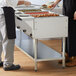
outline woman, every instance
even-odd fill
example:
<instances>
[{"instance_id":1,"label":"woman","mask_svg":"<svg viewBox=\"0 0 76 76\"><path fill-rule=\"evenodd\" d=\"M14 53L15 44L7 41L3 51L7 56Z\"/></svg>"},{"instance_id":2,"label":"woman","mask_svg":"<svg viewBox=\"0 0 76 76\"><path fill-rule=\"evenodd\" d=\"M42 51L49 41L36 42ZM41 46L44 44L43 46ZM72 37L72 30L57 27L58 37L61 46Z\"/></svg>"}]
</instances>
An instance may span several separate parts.
<instances>
[{"instance_id":1,"label":"woman","mask_svg":"<svg viewBox=\"0 0 76 76\"><path fill-rule=\"evenodd\" d=\"M22 0L0 0L0 31L2 39L0 39L0 43L1 43L0 46L0 67L4 66L3 67L3 68L5 71L12 70L16 70L20 69L20 65L15 65L13 64L14 60L14 50L15 38L13 39L8 39L6 27L5 18L3 10L3 7L7 6L11 6L12 5L14 7L18 5L19 3L19 5L22 4L30 5L32 3ZM1 57L2 49L4 51L4 60L2 63ZM9 24L9 26L10 26L10 25ZM11 28L12 28L12 27L11 26ZM11 30L10 29L10 31L11 31ZM2 41L3 42L1 42L1 41ZM3 47L4 48L2 48L2 47Z\"/></svg>"},{"instance_id":2,"label":"woman","mask_svg":"<svg viewBox=\"0 0 76 76\"><path fill-rule=\"evenodd\" d=\"M65 50L67 55L66 56L66 62L68 61L70 62L66 63L66 66L70 66L68 67L72 66L76 66L76 44L75 46L76 42L76 35L75 37L76 33L76 0L63 0L63 15L68 16L69 20L68 18L68 36L66 40L66 50ZM53 6L53 8L62 0L56 0L52 6Z\"/></svg>"}]
</instances>

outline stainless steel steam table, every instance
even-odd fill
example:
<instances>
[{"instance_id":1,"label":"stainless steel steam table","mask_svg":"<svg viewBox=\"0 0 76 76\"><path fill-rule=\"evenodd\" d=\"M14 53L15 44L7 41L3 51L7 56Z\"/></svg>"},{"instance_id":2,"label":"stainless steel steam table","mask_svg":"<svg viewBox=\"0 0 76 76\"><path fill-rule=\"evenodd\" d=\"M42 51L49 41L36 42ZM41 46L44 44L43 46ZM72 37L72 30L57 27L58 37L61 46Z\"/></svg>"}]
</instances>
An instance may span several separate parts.
<instances>
[{"instance_id":1,"label":"stainless steel steam table","mask_svg":"<svg viewBox=\"0 0 76 76\"><path fill-rule=\"evenodd\" d=\"M19 27L23 34L24 35L28 36L27 40L28 39L31 41L27 41L29 40L23 41L23 40L23 39L20 39L20 46L21 45L24 49L26 46L26 50L29 50L24 52L31 57L32 57L33 61L34 59L35 65L35 71L37 71L37 62L42 61L57 60L62 60L63 62L62 66L65 67L65 39L68 35L68 18L65 16L61 15L57 17L42 17L36 18L29 15L27 16L26 17L24 13L21 14L23 15L19 14L16 13L16 17L17 17L16 19L17 27ZM46 39L50 38L61 38L63 42L61 43L63 44L62 47L63 48L62 55L57 52L54 50L50 48L49 48L43 44L37 41L42 39ZM24 44L24 45L21 44L22 42L22 40ZM20 38L23 36L21 35L20 35ZM30 37L32 38L29 38Z\"/></svg>"}]
</instances>

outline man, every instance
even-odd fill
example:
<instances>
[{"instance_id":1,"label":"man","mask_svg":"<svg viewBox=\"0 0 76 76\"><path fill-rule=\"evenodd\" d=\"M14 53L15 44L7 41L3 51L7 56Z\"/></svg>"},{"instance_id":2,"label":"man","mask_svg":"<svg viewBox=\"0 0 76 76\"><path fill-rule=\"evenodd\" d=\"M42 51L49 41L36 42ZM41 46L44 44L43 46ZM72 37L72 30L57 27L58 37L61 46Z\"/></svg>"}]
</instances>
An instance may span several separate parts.
<instances>
[{"instance_id":1,"label":"man","mask_svg":"<svg viewBox=\"0 0 76 76\"><path fill-rule=\"evenodd\" d=\"M30 5L32 3L22 0L0 0L0 34L1 32L0 41L0 67L4 66L3 67L3 68L5 71L12 70L16 70L20 69L20 65L15 65L13 64L14 60L14 49L15 39L8 39L6 31L7 31L6 28L5 20L4 13L2 7L7 6L13 6L13 7L17 6L18 3L19 5L22 4ZM2 63L1 57L2 49L4 52L4 57L5 57L3 62ZM10 26L10 25L9 24L9 26Z\"/></svg>"},{"instance_id":2,"label":"man","mask_svg":"<svg viewBox=\"0 0 76 76\"><path fill-rule=\"evenodd\" d=\"M63 0L63 13L66 17L67 15L69 19L68 20L68 36L66 40L66 55L67 53L66 58L66 62L68 61L70 62L66 63L66 66L72 67L70 66L76 66L76 35L75 37L76 33L76 0ZM53 8L62 0L56 0L52 6L53 6Z\"/></svg>"}]
</instances>

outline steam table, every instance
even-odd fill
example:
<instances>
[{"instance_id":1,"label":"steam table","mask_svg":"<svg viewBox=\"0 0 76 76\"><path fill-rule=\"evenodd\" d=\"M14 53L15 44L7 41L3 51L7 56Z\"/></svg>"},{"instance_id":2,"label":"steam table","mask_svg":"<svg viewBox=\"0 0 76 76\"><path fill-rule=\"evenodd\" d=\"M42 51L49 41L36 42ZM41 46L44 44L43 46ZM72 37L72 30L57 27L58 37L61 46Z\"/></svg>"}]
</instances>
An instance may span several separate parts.
<instances>
[{"instance_id":1,"label":"steam table","mask_svg":"<svg viewBox=\"0 0 76 76\"><path fill-rule=\"evenodd\" d=\"M23 51L24 49L24 52L34 60L35 64L35 71L37 71L37 62L42 61L58 60L62 60L63 61L62 66L65 67L65 39L68 35L68 17L61 15L60 15L57 17L42 17L36 18L29 15L27 15L23 13L20 14L16 13L16 19L17 27L21 30L20 33L20 44L19 49L20 47ZM62 55L54 50L50 48L38 41L39 40L45 39L49 39L50 38L61 38L62 40L62 45L63 43L62 48L63 48ZM22 8L24 7L20 8L19 7L16 9L20 10L18 9L29 9L27 8ZM19 39L18 40L19 42Z\"/></svg>"}]
</instances>

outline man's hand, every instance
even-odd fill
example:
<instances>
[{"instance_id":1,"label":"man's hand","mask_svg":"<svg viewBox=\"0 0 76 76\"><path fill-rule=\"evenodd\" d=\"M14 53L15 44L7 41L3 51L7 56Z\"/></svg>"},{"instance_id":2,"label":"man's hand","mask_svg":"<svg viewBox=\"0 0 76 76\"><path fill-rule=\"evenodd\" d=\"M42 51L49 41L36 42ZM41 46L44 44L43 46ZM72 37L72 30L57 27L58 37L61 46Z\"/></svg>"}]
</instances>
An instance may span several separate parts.
<instances>
[{"instance_id":1,"label":"man's hand","mask_svg":"<svg viewBox=\"0 0 76 76\"><path fill-rule=\"evenodd\" d=\"M53 7L51 8L54 9L55 8L57 4L55 2L49 6Z\"/></svg>"},{"instance_id":2,"label":"man's hand","mask_svg":"<svg viewBox=\"0 0 76 76\"><path fill-rule=\"evenodd\" d=\"M76 12L75 10L74 16L74 20L76 20Z\"/></svg>"},{"instance_id":3,"label":"man's hand","mask_svg":"<svg viewBox=\"0 0 76 76\"><path fill-rule=\"evenodd\" d=\"M51 5L52 7L53 10L56 6L61 0L57 0Z\"/></svg>"}]
</instances>

